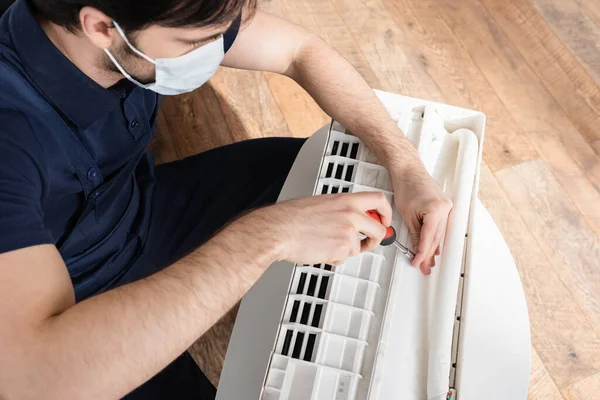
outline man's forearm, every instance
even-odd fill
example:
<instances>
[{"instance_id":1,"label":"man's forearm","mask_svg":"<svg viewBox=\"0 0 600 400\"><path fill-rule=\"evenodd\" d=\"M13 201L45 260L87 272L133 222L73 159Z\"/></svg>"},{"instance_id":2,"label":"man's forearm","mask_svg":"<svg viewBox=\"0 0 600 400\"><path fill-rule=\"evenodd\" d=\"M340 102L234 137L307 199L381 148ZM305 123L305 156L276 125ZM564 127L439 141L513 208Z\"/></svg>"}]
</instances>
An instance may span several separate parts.
<instances>
[{"instance_id":1,"label":"man's forearm","mask_svg":"<svg viewBox=\"0 0 600 400\"><path fill-rule=\"evenodd\" d=\"M323 110L358 136L372 149L376 149L380 161L389 168L397 172L413 168L422 168L417 153L412 145L397 126L367 83L353 67L339 54L318 38L314 37L307 41L297 50L292 64L286 74L299 83L317 102Z\"/></svg>"},{"instance_id":2,"label":"man's forearm","mask_svg":"<svg viewBox=\"0 0 600 400\"><path fill-rule=\"evenodd\" d=\"M238 221L227 228L203 246L170 267L148 278L107 292L77 304L60 314L45 321L30 337L30 343L23 347L20 362L30 361L29 369L25 368L17 378L22 380L33 391L22 397L65 398L119 398L150 378L184 351L238 301L260 276L267 266L276 258L278 249L273 248L275 241L259 240L256 234L256 222L246 223ZM41 387L45 392L39 393Z\"/></svg>"}]
</instances>

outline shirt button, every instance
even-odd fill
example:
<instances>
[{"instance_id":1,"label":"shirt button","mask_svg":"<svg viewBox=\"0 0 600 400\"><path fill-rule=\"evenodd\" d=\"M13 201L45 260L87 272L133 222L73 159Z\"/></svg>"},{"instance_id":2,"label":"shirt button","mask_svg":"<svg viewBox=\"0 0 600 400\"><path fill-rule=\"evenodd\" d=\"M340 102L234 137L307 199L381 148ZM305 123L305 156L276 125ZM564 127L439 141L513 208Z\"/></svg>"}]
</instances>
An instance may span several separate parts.
<instances>
[{"instance_id":1,"label":"shirt button","mask_svg":"<svg viewBox=\"0 0 600 400\"><path fill-rule=\"evenodd\" d=\"M94 180L97 176L97 172L95 168L90 168L87 173L87 176L89 180Z\"/></svg>"},{"instance_id":2,"label":"shirt button","mask_svg":"<svg viewBox=\"0 0 600 400\"><path fill-rule=\"evenodd\" d=\"M92 195L92 199L95 200L96 200L101 196L102 192L99 190L95 192Z\"/></svg>"},{"instance_id":3,"label":"shirt button","mask_svg":"<svg viewBox=\"0 0 600 400\"><path fill-rule=\"evenodd\" d=\"M138 120L134 119L131 123L131 127L135 129L136 128L138 128L140 124Z\"/></svg>"}]
</instances>

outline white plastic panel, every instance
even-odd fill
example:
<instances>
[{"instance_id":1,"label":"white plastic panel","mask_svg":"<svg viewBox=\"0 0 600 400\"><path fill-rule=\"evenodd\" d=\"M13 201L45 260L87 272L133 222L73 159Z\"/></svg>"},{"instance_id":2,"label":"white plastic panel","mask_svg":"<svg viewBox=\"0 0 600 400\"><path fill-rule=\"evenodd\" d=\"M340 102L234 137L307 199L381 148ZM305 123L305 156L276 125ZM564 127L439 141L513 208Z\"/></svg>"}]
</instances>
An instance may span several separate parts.
<instances>
[{"instance_id":1,"label":"white plastic panel","mask_svg":"<svg viewBox=\"0 0 600 400\"><path fill-rule=\"evenodd\" d=\"M284 358L290 361L285 366L285 379L295 382L311 373L318 384L311 386L310 396L306 387L302 390L302 399L330 399L331 393L336 393L335 398L352 400L365 397L369 387L369 378L372 372L396 254L395 247L378 249L374 252L361 254L336 267L327 264L299 265L295 267L276 345L273 352L273 360ZM342 126L334 122L325 151L314 194L349 193L368 191L382 191L391 203L393 199L390 177L385 168L373 163L378 161L357 138L346 133ZM265 382L264 398L276 398L287 399L299 394L286 391L296 387L281 385L281 366L272 365ZM395 225L400 229L401 221Z\"/></svg>"},{"instance_id":2,"label":"white plastic panel","mask_svg":"<svg viewBox=\"0 0 600 400\"><path fill-rule=\"evenodd\" d=\"M397 315L407 312L406 307L398 306L395 299L403 291L415 294L420 285L406 289L403 281L396 282L403 268L411 268L405 256L398 256L395 246L349 259L346 263L337 267L323 264L309 265L296 265L274 355L287 357L291 360L285 372L286 376L300 372L305 376L311 364L317 381L321 381L321 375L327 374L329 385L311 386L310 395L303 391L305 399L327 399L335 376L339 385L349 378L350 389L342 392L350 399L380 398L385 392L385 374L381 370L388 364L381 352L396 341L392 336L397 334L389 330ZM314 194L347 193L366 191L381 191L393 203L393 189L388 171L380 165L372 152L339 124L334 121L326 146ZM456 166L458 151L439 158L445 139L452 137L444 128L444 120L433 106L428 105L417 109L410 109L404 123L428 170L442 182L453 179L455 174L449 171L463 166ZM462 227L456 230L466 232L478 153L477 143L474 151L469 150L470 180L462 190L459 218ZM450 355L457 347L452 341L452 326L449 333L441 336L436 346L447 348L448 360L441 368L447 387L454 374L450 367ZM284 391L274 392L281 375L280 369L274 368L272 380L269 372L265 385L266 393L281 399L292 398ZM392 219L400 241L414 251L408 230L396 213ZM449 319L453 322L458 294L458 285L445 289L455 300L449 299L452 310ZM433 298L418 305L412 312L425 314L433 302ZM422 287L421 292L427 292L439 282L435 275ZM460 246L452 245L462 263L465 242L461 239ZM431 321L424 319L424 337L431 341L430 327ZM459 282L462 266L460 261L453 272L455 282ZM452 196L456 185L449 184L447 193ZM299 363L300 359L305 367L300 369L291 366ZM427 358L428 352L420 352L421 361ZM427 375L423 374L415 380L422 383ZM420 392L423 396L427 390L420 384ZM410 351L405 351L402 356L407 357ZM395 282L391 292L389 284ZM373 386L372 378L378 383Z\"/></svg>"},{"instance_id":3,"label":"white plastic panel","mask_svg":"<svg viewBox=\"0 0 600 400\"><path fill-rule=\"evenodd\" d=\"M321 265L297 265L277 277L288 292L283 298L280 293L261 296L252 291L243 301L230 346L221 382L226 384L226 388L219 387L218 400L256 398L256 383L260 385L263 399L401 399L416 400L427 398L427 369L431 325L439 277L437 272L426 278L391 246L353 258L337 268ZM307 182L298 170L306 170L313 178L311 194L370 191L381 191L393 202L392 186L386 171L380 166L374 154L340 124L334 121L324 139L323 131L308 141L312 154L309 159L304 148L291 172L280 200L299 197L304 189L293 187L297 181L305 189ZM478 146L476 165L480 163L485 117L481 113L382 92L377 92L388 111L419 152L427 169L451 196L456 173L449 165L456 165L457 153L442 150L448 134L462 128L472 131L477 136ZM476 370L498 360L484 360L477 356L476 346L466 346L463 340L468 337L471 344L485 342L475 320L465 327L457 320L452 326L453 338L447 345L452 365L447 373L450 384L456 380L459 400L474 400L488 396L472 381L478 377ZM481 320L481 307L469 308L470 300L461 296L461 291L468 292L470 287L466 281L470 265L460 265L458 270L467 275L459 278L453 318L460 317L469 321L469 312ZM400 240L413 250L408 231L397 212L392 219ZM527 367L522 363L514 372L494 369L498 382L509 376L522 383ZM254 317L270 312L269 323L253 329L262 322L250 323L247 315L254 304ZM522 400L521 391L503 391L503 386L495 386L496 398L512 398ZM512 356L529 354L529 348L523 341L514 339ZM277 284L270 269L257 285L266 293L264 279L271 285ZM270 342L268 369L263 369L263 355L255 346L263 349ZM522 291L517 280L502 282L514 292ZM470 200L476 199L479 172L477 168ZM518 322L524 329L513 329L514 334L526 329L526 313ZM473 226L472 207L469 206L468 232ZM263 376L260 381L239 375L245 371L253 376ZM274 331L272 323L278 308L279 326ZM281 302L280 307L265 307L272 302ZM480 291L471 291L473 297L486 295ZM242 377L244 385L233 382ZM507 365L505 356L498 365ZM461 369L469 364L468 374ZM317 149L317 142L323 143L321 149Z\"/></svg>"},{"instance_id":4,"label":"white plastic panel","mask_svg":"<svg viewBox=\"0 0 600 400\"><path fill-rule=\"evenodd\" d=\"M477 200L474 207L474 222L467 254L468 259L461 322L461 335L459 336L458 369L456 382L460 400L479 399L481 393L486 393L486 399L493 400L516 399L521 400L527 398L530 366L530 329L525 296L514 261L500 231L483 205ZM496 386L501 379L502 385ZM490 392L489 387L496 387Z\"/></svg>"}]
</instances>

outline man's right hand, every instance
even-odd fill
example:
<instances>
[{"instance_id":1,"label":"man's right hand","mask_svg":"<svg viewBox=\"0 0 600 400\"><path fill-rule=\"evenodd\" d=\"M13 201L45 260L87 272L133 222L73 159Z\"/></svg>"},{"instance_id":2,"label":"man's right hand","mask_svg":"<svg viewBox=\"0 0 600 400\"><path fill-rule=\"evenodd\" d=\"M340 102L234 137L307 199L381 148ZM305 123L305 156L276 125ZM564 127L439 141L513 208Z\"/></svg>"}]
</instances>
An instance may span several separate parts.
<instances>
[{"instance_id":1,"label":"man's right hand","mask_svg":"<svg viewBox=\"0 0 600 400\"><path fill-rule=\"evenodd\" d=\"M391 225L392 209L384 194L376 192L361 192L363 193L323 195L298 199L284 202L255 211L247 216L262 222L257 224L266 236L266 240L276 241L279 245L277 258L301 264L325 263L336 265L343 263L348 257L355 256L361 252L373 250L385 236L385 227ZM376 210L381 216L383 225L369 217L365 212L369 210ZM368 237L360 241L359 232Z\"/></svg>"}]
</instances>

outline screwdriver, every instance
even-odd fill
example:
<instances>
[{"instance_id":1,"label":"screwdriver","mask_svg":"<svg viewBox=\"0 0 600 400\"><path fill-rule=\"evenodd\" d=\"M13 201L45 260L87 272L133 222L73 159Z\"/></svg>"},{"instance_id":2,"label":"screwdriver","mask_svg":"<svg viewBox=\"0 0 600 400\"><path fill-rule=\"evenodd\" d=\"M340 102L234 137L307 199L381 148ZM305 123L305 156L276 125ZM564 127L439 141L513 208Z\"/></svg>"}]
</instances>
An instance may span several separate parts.
<instances>
[{"instance_id":1,"label":"screwdriver","mask_svg":"<svg viewBox=\"0 0 600 400\"><path fill-rule=\"evenodd\" d=\"M397 235L395 229L391 226L386 227L386 234L384 238L380 244L383 246L388 246L392 244L398 248L400 252L410 259L411 261L415 259L415 254L409 249L397 240ZM367 215L376 221L382 223L381 218L379 214L376 210L367 210Z\"/></svg>"}]
</instances>

